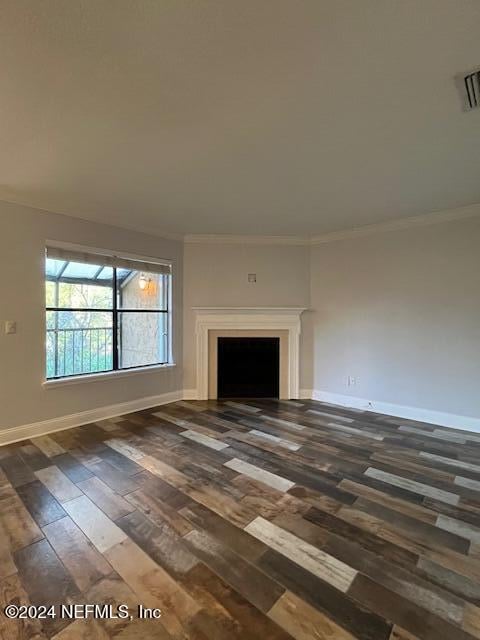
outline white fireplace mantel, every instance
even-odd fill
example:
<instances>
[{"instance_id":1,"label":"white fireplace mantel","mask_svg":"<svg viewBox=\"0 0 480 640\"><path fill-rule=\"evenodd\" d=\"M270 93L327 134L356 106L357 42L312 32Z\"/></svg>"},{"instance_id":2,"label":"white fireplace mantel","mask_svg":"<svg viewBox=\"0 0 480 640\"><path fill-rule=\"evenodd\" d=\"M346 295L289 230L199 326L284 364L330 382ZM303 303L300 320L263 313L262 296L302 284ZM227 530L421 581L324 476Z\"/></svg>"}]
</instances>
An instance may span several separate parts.
<instances>
[{"instance_id":1,"label":"white fireplace mantel","mask_svg":"<svg viewBox=\"0 0 480 640\"><path fill-rule=\"evenodd\" d=\"M289 397L293 399L299 398L299 359L301 324L300 316L307 309L303 307L193 307L196 318L195 326L196 340L196 359L197 399L202 400L208 399L209 335L209 331L234 330L288 330L288 387Z\"/></svg>"}]
</instances>

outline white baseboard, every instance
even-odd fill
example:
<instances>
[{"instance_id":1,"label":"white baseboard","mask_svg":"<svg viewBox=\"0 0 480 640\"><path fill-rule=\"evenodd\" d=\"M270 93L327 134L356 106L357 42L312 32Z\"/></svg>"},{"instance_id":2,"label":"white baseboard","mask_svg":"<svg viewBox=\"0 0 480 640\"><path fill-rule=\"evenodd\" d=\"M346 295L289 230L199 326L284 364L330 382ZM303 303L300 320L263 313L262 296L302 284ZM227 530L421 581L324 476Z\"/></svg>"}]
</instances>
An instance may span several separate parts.
<instances>
[{"instance_id":1,"label":"white baseboard","mask_svg":"<svg viewBox=\"0 0 480 640\"><path fill-rule=\"evenodd\" d=\"M0 430L0 445L8 444L58 431L80 426L101 420L114 417L180 400L183 398L183 392L179 390L158 395L146 397L130 401L102 407L43 421Z\"/></svg>"},{"instance_id":2,"label":"white baseboard","mask_svg":"<svg viewBox=\"0 0 480 640\"><path fill-rule=\"evenodd\" d=\"M299 399L312 399L313 390L311 389L300 389L299 395Z\"/></svg>"},{"instance_id":3,"label":"white baseboard","mask_svg":"<svg viewBox=\"0 0 480 640\"><path fill-rule=\"evenodd\" d=\"M58 431L64 430L102 420L181 400L197 400L197 393L196 389L171 392L98 408L47 420L0 430L0 445L8 444ZM347 407L373 411L383 414L474 432L480 433L480 419L413 407L375 401L318 390L300 389L300 399L311 399Z\"/></svg>"},{"instance_id":4,"label":"white baseboard","mask_svg":"<svg viewBox=\"0 0 480 640\"><path fill-rule=\"evenodd\" d=\"M183 392L183 399L186 400L197 400L198 396L197 391L197 389L184 389Z\"/></svg>"},{"instance_id":5,"label":"white baseboard","mask_svg":"<svg viewBox=\"0 0 480 640\"><path fill-rule=\"evenodd\" d=\"M480 419L478 418L447 413L426 409L376 401L357 397L349 396L318 390L313 390L311 398L315 400L352 408L367 410L379 413L421 422L424 422L467 431L480 433Z\"/></svg>"}]
</instances>

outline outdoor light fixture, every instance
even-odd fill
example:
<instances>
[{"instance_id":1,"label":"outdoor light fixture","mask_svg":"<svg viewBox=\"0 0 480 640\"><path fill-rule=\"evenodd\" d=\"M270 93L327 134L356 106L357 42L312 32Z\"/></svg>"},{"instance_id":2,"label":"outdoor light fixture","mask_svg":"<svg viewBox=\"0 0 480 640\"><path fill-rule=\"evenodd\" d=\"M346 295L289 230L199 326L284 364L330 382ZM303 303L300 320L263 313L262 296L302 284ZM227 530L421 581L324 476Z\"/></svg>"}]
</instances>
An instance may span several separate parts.
<instances>
[{"instance_id":1,"label":"outdoor light fixture","mask_svg":"<svg viewBox=\"0 0 480 640\"><path fill-rule=\"evenodd\" d=\"M149 278L143 273L142 273L139 278L139 286L141 290L145 290L148 286L150 282L150 278Z\"/></svg>"}]
</instances>

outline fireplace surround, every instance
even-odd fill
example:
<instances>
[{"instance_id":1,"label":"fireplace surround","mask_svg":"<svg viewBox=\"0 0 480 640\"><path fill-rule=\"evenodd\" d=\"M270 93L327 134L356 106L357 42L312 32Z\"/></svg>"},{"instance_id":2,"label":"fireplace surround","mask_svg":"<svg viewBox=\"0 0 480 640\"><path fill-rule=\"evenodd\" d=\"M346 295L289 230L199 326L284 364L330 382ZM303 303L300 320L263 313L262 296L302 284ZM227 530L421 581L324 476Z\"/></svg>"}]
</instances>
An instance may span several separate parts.
<instances>
[{"instance_id":1,"label":"fireplace surround","mask_svg":"<svg viewBox=\"0 0 480 640\"><path fill-rule=\"evenodd\" d=\"M305 308L295 307L193 307L196 317L195 326L196 348L196 399L203 400L217 397L217 388L215 382L217 356L215 350L219 337L225 336L276 337L280 338L280 385L279 394L281 399L299 399L299 347L301 328L301 315Z\"/></svg>"}]
</instances>

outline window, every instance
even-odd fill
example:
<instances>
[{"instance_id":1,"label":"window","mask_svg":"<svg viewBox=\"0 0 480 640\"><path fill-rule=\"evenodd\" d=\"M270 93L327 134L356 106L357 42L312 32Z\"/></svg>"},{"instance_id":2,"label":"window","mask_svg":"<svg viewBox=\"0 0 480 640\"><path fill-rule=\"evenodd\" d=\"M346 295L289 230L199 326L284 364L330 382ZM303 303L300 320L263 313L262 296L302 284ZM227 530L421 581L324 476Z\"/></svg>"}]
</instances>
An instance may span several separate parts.
<instances>
[{"instance_id":1,"label":"window","mask_svg":"<svg viewBox=\"0 0 480 640\"><path fill-rule=\"evenodd\" d=\"M170 316L171 280L171 265L135 261L130 259L82 253L47 247L45 276L46 280L46 378L51 379L171 363L171 320Z\"/></svg>"}]
</instances>

